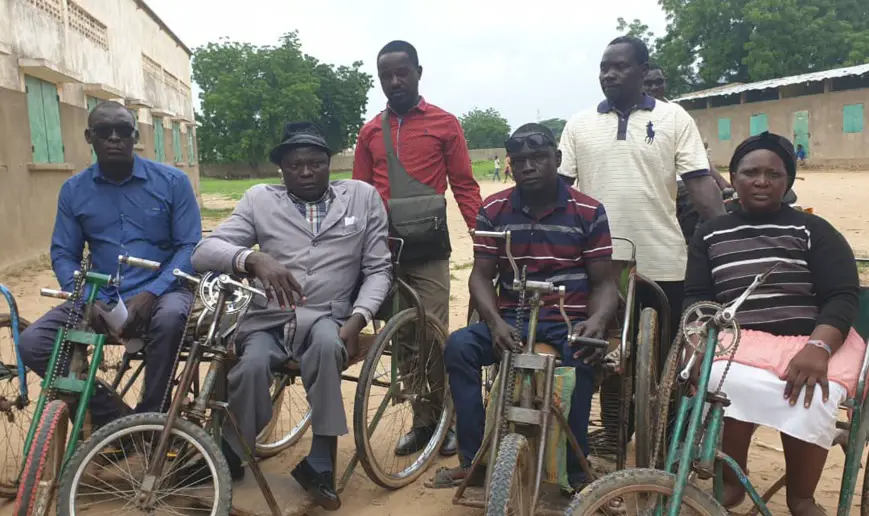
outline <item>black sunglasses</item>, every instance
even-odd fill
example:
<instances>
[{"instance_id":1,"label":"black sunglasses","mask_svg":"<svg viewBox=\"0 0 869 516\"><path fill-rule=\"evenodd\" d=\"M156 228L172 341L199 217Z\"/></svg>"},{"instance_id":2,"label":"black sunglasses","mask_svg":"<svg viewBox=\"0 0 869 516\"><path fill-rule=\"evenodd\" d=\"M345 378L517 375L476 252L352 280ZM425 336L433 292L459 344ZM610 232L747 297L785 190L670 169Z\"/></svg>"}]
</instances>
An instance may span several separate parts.
<instances>
[{"instance_id":1,"label":"black sunglasses","mask_svg":"<svg viewBox=\"0 0 869 516\"><path fill-rule=\"evenodd\" d=\"M534 132L526 135L508 138L505 142L505 148L508 154L517 154L521 152L524 146L527 146L530 150L534 151L546 146L550 146L557 147L557 146L553 139L541 132Z\"/></svg>"},{"instance_id":2,"label":"black sunglasses","mask_svg":"<svg viewBox=\"0 0 869 516\"><path fill-rule=\"evenodd\" d=\"M119 138L130 138L135 131L134 127L128 124L106 125L101 124L91 128L91 132L101 139L109 139L115 132Z\"/></svg>"}]
</instances>

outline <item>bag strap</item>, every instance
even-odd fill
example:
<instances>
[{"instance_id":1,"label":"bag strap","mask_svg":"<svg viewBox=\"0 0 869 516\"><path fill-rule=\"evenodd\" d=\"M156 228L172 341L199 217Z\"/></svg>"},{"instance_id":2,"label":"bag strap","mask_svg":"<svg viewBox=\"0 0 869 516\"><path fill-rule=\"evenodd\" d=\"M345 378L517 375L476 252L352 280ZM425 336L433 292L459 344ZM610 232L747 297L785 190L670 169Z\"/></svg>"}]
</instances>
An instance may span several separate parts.
<instances>
[{"instance_id":1,"label":"bag strap","mask_svg":"<svg viewBox=\"0 0 869 516\"><path fill-rule=\"evenodd\" d=\"M418 180L410 175L401 163L396 154L391 129L389 118L389 109L383 111L381 116L383 139L387 154L388 176L390 187L390 193L392 198L402 198L435 195L439 195L436 190Z\"/></svg>"}]
</instances>

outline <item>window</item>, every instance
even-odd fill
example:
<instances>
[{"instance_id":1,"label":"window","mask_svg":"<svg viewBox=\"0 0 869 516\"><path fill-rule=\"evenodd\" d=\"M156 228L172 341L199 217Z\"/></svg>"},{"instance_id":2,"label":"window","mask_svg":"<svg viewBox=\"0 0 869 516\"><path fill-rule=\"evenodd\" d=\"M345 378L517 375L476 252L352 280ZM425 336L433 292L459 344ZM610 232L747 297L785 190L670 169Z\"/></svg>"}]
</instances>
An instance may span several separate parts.
<instances>
[{"instance_id":1,"label":"window","mask_svg":"<svg viewBox=\"0 0 869 516\"><path fill-rule=\"evenodd\" d=\"M188 161L189 165L196 165L196 160L194 148L194 142L193 125L188 126L187 135L187 143Z\"/></svg>"},{"instance_id":2,"label":"window","mask_svg":"<svg viewBox=\"0 0 869 516\"><path fill-rule=\"evenodd\" d=\"M843 133L862 133L864 125L864 104L853 104L843 106Z\"/></svg>"},{"instance_id":3,"label":"window","mask_svg":"<svg viewBox=\"0 0 869 516\"><path fill-rule=\"evenodd\" d=\"M87 96L87 105L89 114L99 102L99 100L91 96ZM91 152L92 163L95 163L97 159L95 152L92 147Z\"/></svg>"},{"instance_id":4,"label":"window","mask_svg":"<svg viewBox=\"0 0 869 516\"><path fill-rule=\"evenodd\" d=\"M59 98L56 85L30 76L25 76L26 93L33 157L33 163L64 163L64 151L60 121Z\"/></svg>"},{"instance_id":5,"label":"window","mask_svg":"<svg viewBox=\"0 0 869 516\"><path fill-rule=\"evenodd\" d=\"M173 154L173 158L175 163L183 163L182 149L181 142L180 125L178 122L174 122L172 126L172 134Z\"/></svg>"},{"instance_id":6,"label":"window","mask_svg":"<svg viewBox=\"0 0 869 516\"><path fill-rule=\"evenodd\" d=\"M763 113L759 113L751 116L750 121L750 135L752 136L757 135L763 132L768 131L767 115Z\"/></svg>"},{"instance_id":7,"label":"window","mask_svg":"<svg viewBox=\"0 0 869 516\"><path fill-rule=\"evenodd\" d=\"M719 118L718 121L718 139L721 141L726 141L731 139L731 120L728 118Z\"/></svg>"},{"instance_id":8,"label":"window","mask_svg":"<svg viewBox=\"0 0 869 516\"><path fill-rule=\"evenodd\" d=\"M165 136L163 126L163 119L159 117L153 117L154 127L155 151L155 158L157 162L165 162L165 155L164 138Z\"/></svg>"}]
</instances>

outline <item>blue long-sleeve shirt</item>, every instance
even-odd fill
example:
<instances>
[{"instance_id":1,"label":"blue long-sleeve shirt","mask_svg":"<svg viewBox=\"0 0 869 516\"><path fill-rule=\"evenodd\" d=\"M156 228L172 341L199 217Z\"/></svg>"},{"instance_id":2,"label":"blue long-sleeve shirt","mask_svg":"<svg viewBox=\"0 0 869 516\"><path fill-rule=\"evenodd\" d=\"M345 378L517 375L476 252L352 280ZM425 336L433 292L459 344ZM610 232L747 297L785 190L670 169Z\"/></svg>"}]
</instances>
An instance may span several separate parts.
<instances>
[{"instance_id":1,"label":"blue long-sleeve shirt","mask_svg":"<svg viewBox=\"0 0 869 516\"><path fill-rule=\"evenodd\" d=\"M67 180L61 187L51 249L52 266L62 290L71 291L74 285L74 272L79 269L86 243L91 254L93 272L116 274L118 255L128 255L160 262L163 266L157 271L127 266L121 268L120 296L126 299L144 291L159 296L179 286L171 271L176 268L193 274L190 258L193 249L201 238L201 220L198 204L190 181L181 170L135 156L132 176L120 183L113 183L100 173L99 165L95 164ZM100 292L100 299L114 301L113 291Z\"/></svg>"}]
</instances>

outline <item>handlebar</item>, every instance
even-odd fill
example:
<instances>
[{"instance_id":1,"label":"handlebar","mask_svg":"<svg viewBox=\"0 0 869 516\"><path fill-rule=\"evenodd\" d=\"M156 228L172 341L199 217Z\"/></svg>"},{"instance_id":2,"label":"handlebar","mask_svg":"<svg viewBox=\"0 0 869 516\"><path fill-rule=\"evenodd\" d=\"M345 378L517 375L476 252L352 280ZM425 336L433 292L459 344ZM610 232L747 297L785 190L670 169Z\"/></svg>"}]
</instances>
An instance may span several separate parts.
<instances>
[{"instance_id":1,"label":"handlebar","mask_svg":"<svg viewBox=\"0 0 869 516\"><path fill-rule=\"evenodd\" d=\"M574 345L574 344L579 345L590 347L597 349L606 349L609 345L609 341L602 339L589 338L580 336L573 335L569 335L568 338L569 344Z\"/></svg>"},{"instance_id":2,"label":"handlebar","mask_svg":"<svg viewBox=\"0 0 869 516\"><path fill-rule=\"evenodd\" d=\"M229 275L221 274L218 279L218 282L223 285L230 285L236 288L247 291L253 294L258 295L262 297L267 297L265 291L249 286L237 281L232 279Z\"/></svg>"},{"instance_id":3,"label":"handlebar","mask_svg":"<svg viewBox=\"0 0 869 516\"><path fill-rule=\"evenodd\" d=\"M119 255L118 260L119 264L124 264L140 268L148 269L154 271L158 271L161 267L161 263L155 261L124 255Z\"/></svg>"},{"instance_id":4,"label":"handlebar","mask_svg":"<svg viewBox=\"0 0 869 516\"><path fill-rule=\"evenodd\" d=\"M72 297L72 293L60 290L44 288L40 289L40 295L46 297L50 297L64 300L68 300Z\"/></svg>"},{"instance_id":5,"label":"handlebar","mask_svg":"<svg viewBox=\"0 0 869 516\"><path fill-rule=\"evenodd\" d=\"M186 273L177 268L173 270L173 274L176 278L183 279L191 283L196 285L200 284L201 280L197 277Z\"/></svg>"},{"instance_id":6,"label":"handlebar","mask_svg":"<svg viewBox=\"0 0 869 516\"><path fill-rule=\"evenodd\" d=\"M734 319L737 311L740 307L755 290L768 279L768 277L784 262L776 261L767 271L756 275L752 283L743 293L715 317L720 323L729 323Z\"/></svg>"}]
</instances>

